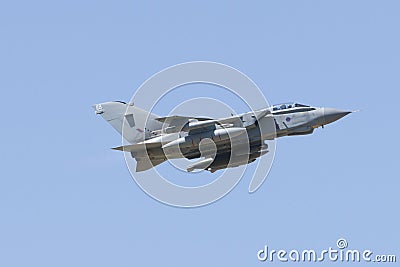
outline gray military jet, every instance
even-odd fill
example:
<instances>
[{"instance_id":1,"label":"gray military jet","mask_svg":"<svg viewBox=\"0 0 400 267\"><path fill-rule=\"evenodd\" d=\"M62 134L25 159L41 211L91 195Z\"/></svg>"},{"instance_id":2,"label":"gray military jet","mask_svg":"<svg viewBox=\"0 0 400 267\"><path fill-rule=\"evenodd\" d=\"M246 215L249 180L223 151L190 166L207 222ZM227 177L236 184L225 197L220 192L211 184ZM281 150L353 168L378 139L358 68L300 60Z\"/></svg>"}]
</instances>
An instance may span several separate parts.
<instances>
[{"instance_id":1,"label":"gray military jet","mask_svg":"<svg viewBox=\"0 0 400 267\"><path fill-rule=\"evenodd\" d=\"M275 105L271 107L251 112L218 119L178 116L160 117L137 107L132 104L119 101L114 101L94 105L95 113L99 114L119 132L130 145L121 146L112 149L128 152L137 160L136 172L145 171L169 159L183 158L192 159L198 158L202 159L187 167L187 171L200 170L207 170L211 172L231 167L235 167L250 163L268 152L268 147L265 141L284 136L301 135L311 134L317 128L333 122L352 112L339 110L332 108L319 108L297 103L290 103ZM205 140L213 141L204 145ZM234 144L238 144L234 150Z\"/></svg>"}]
</instances>

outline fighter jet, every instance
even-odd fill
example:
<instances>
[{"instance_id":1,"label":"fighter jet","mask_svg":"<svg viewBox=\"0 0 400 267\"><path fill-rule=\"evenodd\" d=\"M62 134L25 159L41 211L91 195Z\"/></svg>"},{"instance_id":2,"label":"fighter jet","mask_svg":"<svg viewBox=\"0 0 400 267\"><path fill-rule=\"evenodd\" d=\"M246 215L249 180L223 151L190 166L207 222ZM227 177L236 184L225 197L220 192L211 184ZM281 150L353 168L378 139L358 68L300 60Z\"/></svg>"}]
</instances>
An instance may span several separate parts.
<instances>
[{"instance_id":1,"label":"fighter jet","mask_svg":"<svg viewBox=\"0 0 400 267\"><path fill-rule=\"evenodd\" d=\"M250 163L268 152L266 141L285 136L302 135L311 134L317 128L336 121L353 112L323 107L314 107L297 103L288 103L276 105L263 109L218 119L199 117L190 117L176 115L167 117L160 117L137 107L132 103L127 103L120 101L114 101L94 105L95 113L100 115L128 141L129 145L119 146L112 149L128 152L137 161L136 172L146 171L160 164L169 159L184 158L190 159L201 158L200 160L188 166L186 171L203 170L213 172L226 168L235 167ZM212 141L202 147L204 140Z\"/></svg>"}]
</instances>

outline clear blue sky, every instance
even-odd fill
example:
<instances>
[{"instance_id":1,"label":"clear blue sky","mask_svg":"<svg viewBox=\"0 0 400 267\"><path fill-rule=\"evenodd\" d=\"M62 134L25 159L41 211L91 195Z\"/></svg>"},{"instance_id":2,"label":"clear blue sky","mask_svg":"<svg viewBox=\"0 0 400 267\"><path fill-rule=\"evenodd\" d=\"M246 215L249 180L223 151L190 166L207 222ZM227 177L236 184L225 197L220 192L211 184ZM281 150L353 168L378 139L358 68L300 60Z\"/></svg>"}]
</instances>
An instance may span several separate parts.
<instances>
[{"instance_id":1,"label":"clear blue sky","mask_svg":"<svg viewBox=\"0 0 400 267\"><path fill-rule=\"evenodd\" d=\"M247 266L268 265L257 260L256 253L265 245L278 249L323 249L334 245L338 237L346 237L350 248L400 255L399 208L399 157L400 21L398 1L266 1L235 3L231 1L165 1L136 4L130 1L3 1L0 5L0 89L2 113L0 187L0 266ZM119 135L92 111L90 105L111 100L128 100L136 88L151 75L168 66L192 60L209 60L228 64L245 73L257 83L271 102L297 101L311 105L363 110L308 136L278 139L274 165L266 181L256 194L248 194L249 177L245 177L228 196L210 206L194 209L179 209L160 204L149 197L132 181L121 154L108 148L121 144Z\"/></svg>"}]
</instances>

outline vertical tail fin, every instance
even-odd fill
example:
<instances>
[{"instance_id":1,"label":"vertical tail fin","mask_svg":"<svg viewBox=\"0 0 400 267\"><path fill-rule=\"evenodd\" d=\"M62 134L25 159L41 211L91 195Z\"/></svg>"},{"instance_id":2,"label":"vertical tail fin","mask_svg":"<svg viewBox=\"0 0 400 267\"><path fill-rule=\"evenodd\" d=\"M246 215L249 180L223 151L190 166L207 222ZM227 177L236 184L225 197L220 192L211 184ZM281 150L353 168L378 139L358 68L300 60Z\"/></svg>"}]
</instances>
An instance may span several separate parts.
<instances>
[{"instance_id":1,"label":"vertical tail fin","mask_svg":"<svg viewBox=\"0 0 400 267\"><path fill-rule=\"evenodd\" d=\"M125 102L117 101L108 102L97 104L92 106L95 110L96 114L99 114L130 143L137 143L145 140L150 138L150 132L152 131L161 129L162 123L154 120L159 117L155 115L137 107L133 106L133 104L126 104Z\"/></svg>"}]
</instances>

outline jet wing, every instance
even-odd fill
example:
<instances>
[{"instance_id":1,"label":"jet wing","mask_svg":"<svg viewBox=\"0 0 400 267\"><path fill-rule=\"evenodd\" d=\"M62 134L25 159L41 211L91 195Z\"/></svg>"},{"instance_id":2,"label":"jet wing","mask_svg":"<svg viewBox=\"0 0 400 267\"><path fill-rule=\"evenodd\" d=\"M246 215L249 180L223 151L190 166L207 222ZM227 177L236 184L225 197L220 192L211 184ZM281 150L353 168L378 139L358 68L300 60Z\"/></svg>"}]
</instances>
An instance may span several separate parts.
<instances>
[{"instance_id":1,"label":"jet wing","mask_svg":"<svg viewBox=\"0 0 400 267\"><path fill-rule=\"evenodd\" d=\"M269 109L262 109L264 110L255 111L252 113L248 113L241 116L233 116L225 118L218 119L204 118L193 117L179 116L173 116L157 118L155 119L168 125L168 127L164 128L165 132L170 133L184 131L190 134L194 134L207 131L216 130L216 125L220 125L223 127L230 127L234 126L239 127L246 127L254 126L256 121L271 113Z\"/></svg>"},{"instance_id":2,"label":"jet wing","mask_svg":"<svg viewBox=\"0 0 400 267\"><path fill-rule=\"evenodd\" d=\"M180 116L171 116L167 117L156 118L156 120L164 123L168 125L168 127L164 128L165 132L170 133L178 132L182 131L189 132L189 134L193 134L206 131L214 130L216 128L215 124L219 121L209 118L190 117Z\"/></svg>"},{"instance_id":3,"label":"jet wing","mask_svg":"<svg viewBox=\"0 0 400 267\"><path fill-rule=\"evenodd\" d=\"M189 117L185 116L173 115L175 116L161 117L154 119L161 122L162 122L171 126L182 126L184 125L191 120L203 121L210 120L212 119L208 118L194 117Z\"/></svg>"}]
</instances>

